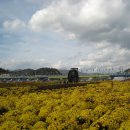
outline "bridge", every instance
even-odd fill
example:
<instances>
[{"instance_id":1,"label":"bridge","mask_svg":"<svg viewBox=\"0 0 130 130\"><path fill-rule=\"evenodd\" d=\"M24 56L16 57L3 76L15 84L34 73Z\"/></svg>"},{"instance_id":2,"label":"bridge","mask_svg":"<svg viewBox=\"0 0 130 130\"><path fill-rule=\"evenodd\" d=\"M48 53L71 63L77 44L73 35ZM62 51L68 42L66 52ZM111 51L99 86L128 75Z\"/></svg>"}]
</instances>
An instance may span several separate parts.
<instances>
[{"instance_id":1,"label":"bridge","mask_svg":"<svg viewBox=\"0 0 130 130\"><path fill-rule=\"evenodd\" d=\"M111 74L113 75L108 75L113 79L115 77L122 77L126 78L130 77L130 74Z\"/></svg>"}]
</instances>

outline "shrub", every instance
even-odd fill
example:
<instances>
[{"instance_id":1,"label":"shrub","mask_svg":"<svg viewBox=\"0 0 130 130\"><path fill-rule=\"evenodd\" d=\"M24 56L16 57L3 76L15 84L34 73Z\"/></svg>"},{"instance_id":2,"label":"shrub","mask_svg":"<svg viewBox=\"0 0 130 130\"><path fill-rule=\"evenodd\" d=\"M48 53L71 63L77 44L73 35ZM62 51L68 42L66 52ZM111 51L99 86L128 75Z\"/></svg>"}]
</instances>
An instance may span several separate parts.
<instances>
[{"instance_id":1,"label":"shrub","mask_svg":"<svg viewBox=\"0 0 130 130\"><path fill-rule=\"evenodd\" d=\"M130 128L130 120L127 121L122 123L120 129L118 130L129 130Z\"/></svg>"},{"instance_id":2,"label":"shrub","mask_svg":"<svg viewBox=\"0 0 130 130\"><path fill-rule=\"evenodd\" d=\"M47 124L45 122L39 121L35 124L34 125L32 129L35 130L42 130L40 129L45 130L47 129Z\"/></svg>"},{"instance_id":3,"label":"shrub","mask_svg":"<svg viewBox=\"0 0 130 130\"><path fill-rule=\"evenodd\" d=\"M38 116L31 112L27 112L27 113L21 115L19 119L20 122L25 124L32 125L30 126L34 125L38 120L39 122L39 120Z\"/></svg>"},{"instance_id":4,"label":"shrub","mask_svg":"<svg viewBox=\"0 0 130 130\"><path fill-rule=\"evenodd\" d=\"M16 122L14 121L8 121L4 122L0 127L0 130L21 130L21 126Z\"/></svg>"},{"instance_id":5,"label":"shrub","mask_svg":"<svg viewBox=\"0 0 130 130\"><path fill-rule=\"evenodd\" d=\"M41 107L38 115L40 118L40 120L43 120L43 122L51 111L51 108L46 106L42 106L44 107Z\"/></svg>"},{"instance_id":6,"label":"shrub","mask_svg":"<svg viewBox=\"0 0 130 130\"><path fill-rule=\"evenodd\" d=\"M18 110L10 110L12 111L8 111L5 115L4 113L3 119L7 121L12 121L10 120L14 121L17 121L18 123L19 119L19 115L22 113Z\"/></svg>"},{"instance_id":7,"label":"shrub","mask_svg":"<svg viewBox=\"0 0 130 130\"><path fill-rule=\"evenodd\" d=\"M23 109L23 113L26 113L31 112L35 114L38 114L38 110L31 105L29 105L24 108Z\"/></svg>"}]
</instances>

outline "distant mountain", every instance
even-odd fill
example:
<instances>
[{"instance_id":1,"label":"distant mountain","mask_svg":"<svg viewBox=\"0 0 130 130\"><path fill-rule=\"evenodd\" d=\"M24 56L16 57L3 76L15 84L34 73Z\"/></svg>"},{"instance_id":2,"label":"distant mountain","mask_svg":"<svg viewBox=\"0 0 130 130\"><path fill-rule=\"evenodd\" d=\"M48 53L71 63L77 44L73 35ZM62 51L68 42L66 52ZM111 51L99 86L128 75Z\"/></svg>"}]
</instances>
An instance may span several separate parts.
<instances>
[{"instance_id":1,"label":"distant mountain","mask_svg":"<svg viewBox=\"0 0 130 130\"><path fill-rule=\"evenodd\" d=\"M62 75L60 71L54 68L41 68L36 70L35 69L35 73L38 75Z\"/></svg>"},{"instance_id":2,"label":"distant mountain","mask_svg":"<svg viewBox=\"0 0 130 130\"><path fill-rule=\"evenodd\" d=\"M27 69L19 70L10 71L9 74L13 76L24 76L22 75L27 76L41 75L63 75L60 73L61 72L54 68L40 68L36 70L31 69Z\"/></svg>"},{"instance_id":3,"label":"distant mountain","mask_svg":"<svg viewBox=\"0 0 130 130\"><path fill-rule=\"evenodd\" d=\"M6 74L10 71L2 68L1 68L0 69L0 74Z\"/></svg>"},{"instance_id":4,"label":"distant mountain","mask_svg":"<svg viewBox=\"0 0 130 130\"><path fill-rule=\"evenodd\" d=\"M17 76L26 75L24 76L29 75L35 75L35 70L31 69L26 69L22 70L18 70L10 71L10 75L15 75Z\"/></svg>"},{"instance_id":5,"label":"distant mountain","mask_svg":"<svg viewBox=\"0 0 130 130\"><path fill-rule=\"evenodd\" d=\"M42 75L63 75L67 76L69 71L70 70L64 69L60 69L60 70L53 68L40 68L35 70L33 69L24 69L14 70L12 71L6 70L2 68L0 68L0 74L9 74L13 76L24 76L22 75L27 76ZM89 75L87 73L83 73L79 71L79 76Z\"/></svg>"}]
</instances>

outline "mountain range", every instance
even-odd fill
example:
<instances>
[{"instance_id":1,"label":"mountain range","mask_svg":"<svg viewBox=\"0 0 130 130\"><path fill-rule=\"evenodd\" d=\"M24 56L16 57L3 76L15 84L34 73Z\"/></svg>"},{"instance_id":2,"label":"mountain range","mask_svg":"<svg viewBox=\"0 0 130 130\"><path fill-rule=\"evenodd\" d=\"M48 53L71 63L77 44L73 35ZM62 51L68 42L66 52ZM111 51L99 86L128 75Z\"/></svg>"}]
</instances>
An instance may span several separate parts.
<instances>
[{"instance_id":1,"label":"mountain range","mask_svg":"<svg viewBox=\"0 0 130 130\"><path fill-rule=\"evenodd\" d=\"M33 69L26 69L12 70L6 70L2 68L0 68L0 74L10 74L12 76L24 76L22 75L26 76L41 75L62 75L62 73L58 70L54 68L40 68L35 70Z\"/></svg>"}]
</instances>

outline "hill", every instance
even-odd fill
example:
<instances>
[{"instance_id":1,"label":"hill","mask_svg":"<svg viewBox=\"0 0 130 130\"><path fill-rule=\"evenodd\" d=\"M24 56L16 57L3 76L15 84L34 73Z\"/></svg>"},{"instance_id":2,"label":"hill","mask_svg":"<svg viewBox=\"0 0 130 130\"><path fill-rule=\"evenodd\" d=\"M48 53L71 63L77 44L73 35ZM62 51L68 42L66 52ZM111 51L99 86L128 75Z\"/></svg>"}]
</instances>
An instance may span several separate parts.
<instances>
[{"instance_id":1,"label":"hill","mask_svg":"<svg viewBox=\"0 0 130 130\"><path fill-rule=\"evenodd\" d=\"M58 70L54 68L40 68L35 70L31 69L22 69L24 70L20 69L20 70L9 71L9 74L13 76L24 76L22 75L27 76L41 75L62 75L59 70Z\"/></svg>"},{"instance_id":2,"label":"hill","mask_svg":"<svg viewBox=\"0 0 130 130\"><path fill-rule=\"evenodd\" d=\"M5 74L9 72L8 70L1 68L0 69L0 74Z\"/></svg>"}]
</instances>

